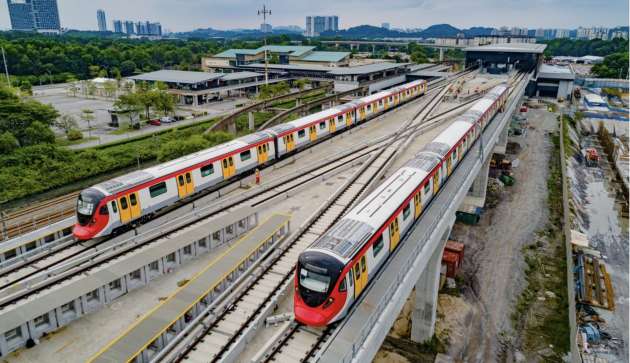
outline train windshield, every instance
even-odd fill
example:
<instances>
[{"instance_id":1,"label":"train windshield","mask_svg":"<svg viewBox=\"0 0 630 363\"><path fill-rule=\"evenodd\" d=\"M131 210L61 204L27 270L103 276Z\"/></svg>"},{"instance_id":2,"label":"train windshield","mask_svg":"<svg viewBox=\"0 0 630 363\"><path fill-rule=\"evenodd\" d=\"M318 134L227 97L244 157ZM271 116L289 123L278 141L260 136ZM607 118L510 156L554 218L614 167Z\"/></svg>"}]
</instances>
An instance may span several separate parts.
<instances>
[{"instance_id":1,"label":"train windshield","mask_svg":"<svg viewBox=\"0 0 630 363\"><path fill-rule=\"evenodd\" d=\"M96 190L90 188L82 191L79 195L77 201L77 218L80 225L86 225L91 219L94 214L99 203L104 196L103 194Z\"/></svg>"},{"instance_id":2,"label":"train windshield","mask_svg":"<svg viewBox=\"0 0 630 363\"><path fill-rule=\"evenodd\" d=\"M331 279L326 273L326 269L309 264L305 264L300 270L299 281L300 285L308 289L316 292L323 293L327 292Z\"/></svg>"},{"instance_id":3,"label":"train windshield","mask_svg":"<svg viewBox=\"0 0 630 363\"><path fill-rule=\"evenodd\" d=\"M77 202L77 212L80 214L91 216L93 214L95 205L96 204L85 201L83 201L80 196Z\"/></svg>"}]
</instances>

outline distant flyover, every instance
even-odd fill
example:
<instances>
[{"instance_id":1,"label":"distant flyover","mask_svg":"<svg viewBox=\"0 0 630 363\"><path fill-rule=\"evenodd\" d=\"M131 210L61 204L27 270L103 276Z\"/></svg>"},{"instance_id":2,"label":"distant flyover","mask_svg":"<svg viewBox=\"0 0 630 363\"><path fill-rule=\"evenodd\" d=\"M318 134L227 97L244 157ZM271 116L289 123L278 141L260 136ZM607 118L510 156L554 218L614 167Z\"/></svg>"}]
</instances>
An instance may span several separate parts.
<instances>
[{"instance_id":1,"label":"distant flyover","mask_svg":"<svg viewBox=\"0 0 630 363\"><path fill-rule=\"evenodd\" d=\"M410 43L414 42L416 44L421 45L427 47L434 48L439 50L439 61L443 61L444 51L446 49L462 49L467 46L461 45L444 45L426 42L421 42L412 40L400 41L381 41L359 40L332 40L328 41L321 41L322 44L326 44L338 46L341 45L349 45L351 50L362 45L372 45L372 51L374 54L376 46L402 46L407 47Z\"/></svg>"}]
</instances>

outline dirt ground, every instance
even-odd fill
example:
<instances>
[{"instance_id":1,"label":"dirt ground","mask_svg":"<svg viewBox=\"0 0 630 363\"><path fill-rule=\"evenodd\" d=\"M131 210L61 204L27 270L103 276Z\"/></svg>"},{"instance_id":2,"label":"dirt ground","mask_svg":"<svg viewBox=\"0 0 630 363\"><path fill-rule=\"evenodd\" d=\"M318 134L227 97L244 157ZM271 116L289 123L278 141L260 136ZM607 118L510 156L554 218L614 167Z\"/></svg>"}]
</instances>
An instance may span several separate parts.
<instances>
[{"instance_id":1,"label":"dirt ground","mask_svg":"<svg viewBox=\"0 0 630 363\"><path fill-rule=\"evenodd\" d=\"M509 142L517 142L519 147L508 148L520 150L517 155L508 155L509 160L519 159L518 166L514 168L515 185L504 189L496 206L485 211L478 226L472 226L456 223L451 235L452 239L463 241L466 247L462 271L464 278L461 296L440 294L439 298L436 334L448 347L445 355L439 353L440 361L469 362L525 361L525 355L513 349L515 337L510 321L510 316L514 310L514 303L525 285L524 276L525 265L521 251L522 247L535 239L535 232L543 227L548 219L546 203L547 191L548 162L551 143L548 133L558 129L554 117L542 110L530 110L528 116L530 128L525 135L511 138ZM401 312L379 354L375 357L374 362L412 362L418 360L410 358L400 350L400 338L408 338L410 329L410 311L413 303L410 299Z\"/></svg>"},{"instance_id":2,"label":"dirt ground","mask_svg":"<svg viewBox=\"0 0 630 363\"><path fill-rule=\"evenodd\" d=\"M466 247L463 271L466 286L462 300L453 305L457 308L445 313L446 320L440 323L455 327L450 333L448 354L457 361L476 362L493 362L509 356L518 361L524 357L511 349L514 335L510 322L515 300L524 286L522 247L533 240L536 231L544 226L548 217L546 205L547 188L548 160L551 143L546 134L556 128L553 118L545 117L545 111L530 110L528 116L530 127L526 135L509 140L520 143L521 149L519 155L507 155L511 159L519 158L518 168L514 168L516 184L505 189L497 206L485 211L479 224L475 226L456 224L451 235L453 239L463 241Z\"/></svg>"},{"instance_id":3,"label":"dirt ground","mask_svg":"<svg viewBox=\"0 0 630 363\"><path fill-rule=\"evenodd\" d=\"M576 229L587 234L590 246L601 253L607 269L611 276L616 306L613 311L598 308L594 309L606 322L600 325L600 329L611 335L612 340L607 340L600 344L591 346L594 355L606 359L610 362L628 362L629 338L628 307L629 295L628 286L629 252L627 219L621 217L619 200L615 195L620 186L613 184L613 173L611 165L604 158L600 162L599 167L587 167L572 157L568 164L568 173L571 191L576 206L580 206L576 220ZM597 141L593 144L589 141L597 138L594 136L581 139L585 145L598 147L604 153Z\"/></svg>"}]
</instances>

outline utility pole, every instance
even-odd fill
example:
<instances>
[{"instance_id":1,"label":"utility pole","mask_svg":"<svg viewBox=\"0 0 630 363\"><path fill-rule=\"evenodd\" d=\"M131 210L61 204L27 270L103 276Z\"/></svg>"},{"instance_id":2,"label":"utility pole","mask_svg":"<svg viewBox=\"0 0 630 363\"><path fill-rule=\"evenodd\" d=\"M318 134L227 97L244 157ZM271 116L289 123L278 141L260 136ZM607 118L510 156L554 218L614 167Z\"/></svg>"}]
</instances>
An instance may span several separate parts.
<instances>
[{"instance_id":1,"label":"utility pole","mask_svg":"<svg viewBox=\"0 0 630 363\"><path fill-rule=\"evenodd\" d=\"M265 51L264 49L265 71L265 84L267 87L268 83L268 65L267 52L266 45L267 47L266 36L266 27L264 27L264 36L263 34L264 41ZM271 10L267 9L265 5L264 4L262 10L258 10L258 15L262 15L263 17L263 24L267 25L266 24L266 17L267 15L271 15Z\"/></svg>"},{"instance_id":2,"label":"utility pole","mask_svg":"<svg viewBox=\"0 0 630 363\"><path fill-rule=\"evenodd\" d=\"M7 84L10 88L11 85L6 59L4 48L5 47L1 47L3 60L4 64L5 73L7 80Z\"/></svg>"}]
</instances>

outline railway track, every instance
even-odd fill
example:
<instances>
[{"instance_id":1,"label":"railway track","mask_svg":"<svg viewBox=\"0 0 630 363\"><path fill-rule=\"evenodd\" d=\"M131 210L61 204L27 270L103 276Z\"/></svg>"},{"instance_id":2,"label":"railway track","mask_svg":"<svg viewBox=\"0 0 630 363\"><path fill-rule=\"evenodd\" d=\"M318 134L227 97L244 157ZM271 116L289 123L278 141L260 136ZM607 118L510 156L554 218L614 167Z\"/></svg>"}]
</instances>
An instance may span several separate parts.
<instances>
[{"instance_id":1,"label":"railway track","mask_svg":"<svg viewBox=\"0 0 630 363\"><path fill-rule=\"evenodd\" d=\"M262 352L255 360L257 362L284 362L288 361L301 362L307 362L314 359L316 353L326 342L330 337L334 336L333 332L339 323L332 324L324 328L316 329L302 325L294 321L289 324L285 325L283 329L274 336L275 341L267 345L267 350ZM511 86L518 83L525 77L526 73L519 73L509 82ZM512 95L514 87L508 93Z\"/></svg>"},{"instance_id":2,"label":"railway track","mask_svg":"<svg viewBox=\"0 0 630 363\"><path fill-rule=\"evenodd\" d=\"M90 252L99 246L108 242L114 237L110 236L95 242L84 242L67 245L67 247L60 251L54 250L44 251L44 253L31 257L26 261L12 265L0 271L0 291L25 280L49 270L62 263ZM222 184L212 190L204 191L194 198L179 204L169 209L165 210L162 214L166 214L186 204L193 203L218 190L233 183L239 183L241 178L226 184ZM444 88L447 82L439 81L434 84L432 89L427 92L427 96ZM471 72L469 70L458 73L455 77L459 77ZM76 198L77 193L62 197L66 200L71 197ZM49 203L45 203L41 205L50 205L56 203L53 199ZM425 108L421 108L415 114L414 119L421 111ZM69 211L74 214L74 205ZM410 102L410 107L418 102ZM425 98L420 98L415 101L423 100Z\"/></svg>"},{"instance_id":3,"label":"railway track","mask_svg":"<svg viewBox=\"0 0 630 363\"><path fill-rule=\"evenodd\" d=\"M0 284L0 309L36 293L40 292L74 276L113 260L153 242L163 236L157 236L141 243L134 243L129 249L121 248L119 244L115 244L110 248L100 249L100 244L88 247L78 244L56 254L60 258L40 267L28 266L5 276ZM386 135L374 140L361 143L344 154L324 160L316 165L308 167L298 171L292 176L283 181L267 185L248 193L244 193L222 203L202 218L209 218L219 213L223 210L244 205L258 206L301 187L307 183L317 180L329 173L342 168L349 164L357 161L382 147L393 135ZM20 285L28 286L28 289L21 289L20 293L13 293L9 296L2 296L4 290L20 290ZM168 233L175 233L176 231L200 221L192 220ZM401 131L404 133L414 131L406 128ZM66 266L75 264L77 268L67 268ZM37 278L42 276L44 280L33 282ZM110 250L115 250L116 254L108 255ZM42 265L48 259L44 259L38 264Z\"/></svg>"},{"instance_id":4,"label":"railway track","mask_svg":"<svg viewBox=\"0 0 630 363\"><path fill-rule=\"evenodd\" d=\"M372 153L368 161L330 198L325 202L324 206L301 227L293 238L266 262L261 272L241 289L241 293L233 298L229 308L206 319L200 327L190 333L188 339L180 344L183 348L165 352L164 361L200 362L205 361L214 362L233 359L247 337L248 330L256 326L277 303L278 298L288 289L292 281L298 255L347 212L374 181L378 179L383 169L394 159L401 147L416 134L432 129L439 125L439 121L423 124L442 99L444 92L440 91L434 94L426 107L398 130L377 150ZM317 341L326 336L325 332L318 334L311 329L307 330L296 327L292 333L302 332L300 341ZM291 340L291 334L286 341ZM303 350L310 353L308 348ZM293 359L289 361L300 361Z\"/></svg>"},{"instance_id":5,"label":"railway track","mask_svg":"<svg viewBox=\"0 0 630 363\"><path fill-rule=\"evenodd\" d=\"M76 192L33 204L21 209L10 212L3 212L0 216L0 241L12 238L38 229L53 223L60 221L73 215L75 202L78 192Z\"/></svg>"}]
</instances>

